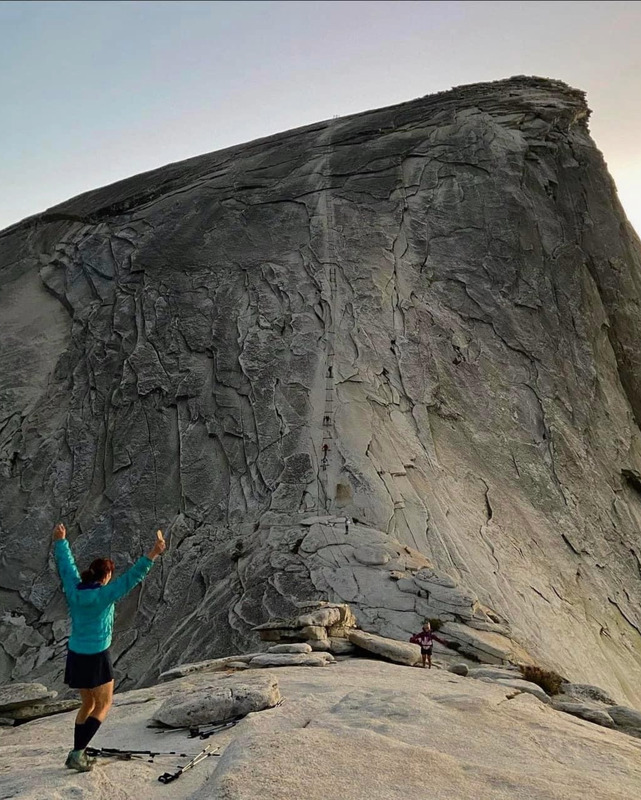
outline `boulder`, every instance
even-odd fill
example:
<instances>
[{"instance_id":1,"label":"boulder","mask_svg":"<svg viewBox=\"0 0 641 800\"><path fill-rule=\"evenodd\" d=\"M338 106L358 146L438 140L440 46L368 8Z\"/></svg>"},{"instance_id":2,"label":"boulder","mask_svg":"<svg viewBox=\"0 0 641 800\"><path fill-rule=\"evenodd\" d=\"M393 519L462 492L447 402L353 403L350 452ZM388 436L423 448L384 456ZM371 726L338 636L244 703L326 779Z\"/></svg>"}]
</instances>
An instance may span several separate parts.
<instances>
[{"instance_id":1,"label":"boulder","mask_svg":"<svg viewBox=\"0 0 641 800\"><path fill-rule=\"evenodd\" d=\"M551 701L553 707L558 711L572 715L601 726L611 728L615 727L612 719L607 712L601 707L594 704L583 702L573 702L561 700L556 697Z\"/></svg>"},{"instance_id":2,"label":"boulder","mask_svg":"<svg viewBox=\"0 0 641 800\"><path fill-rule=\"evenodd\" d=\"M280 644L269 647L267 651L269 653L308 653L312 652L312 647L306 643L291 643L289 644Z\"/></svg>"},{"instance_id":3,"label":"boulder","mask_svg":"<svg viewBox=\"0 0 641 800\"><path fill-rule=\"evenodd\" d=\"M337 609L339 616L337 624L346 628L352 628L356 626L356 619L350 605L346 603L332 603L324 601L305 601L296 603L302 614L308 614L320 609ZM296 619L300 621L300 617Z\"/></svg>"},{"instance_id":4,"label":"boulder","mask_svg":"<svg viewBox=\"0 0 641 800\"><path fill-rule=\"evenodd\" d=\"M300 653L291 654L287 653L269 653L259 655L252 659L249 664L249 668L279 667L308 666L325 666L335 660L330 653L322 652L317 652L312 654Z\"/></svg>"},{"instance_id":5,"label":"boulder","mask_svg":"<svg viewBox=\"0 0 641 800\"><path fill-rule=\"evenodd\" d=\"M331 650L330 643L330 639L327 637L319 640L310 639L306 644L310 647L312 651L317 652L327 652Z\"/></svg>"},{"instance_id":6,"label":"boulder","mask_svg":"<svg viewBox=\"0 0 641 800\"><path fill-rule=\"evenodd\" d=\"M384 637L358 630L352 630L349 635L349 641L358 647L394 662L410 666L420 663L421 659L420 647L414 644Z\"/></svg>"},{"instance_id":7,"label":"boulder","mask_svg":"<svg viewBox=\"0 0 641 800\"><path fill-rule=\"evenodd\" d=\"M568 700L578 701L597 702L612 706L617 705L616 701L606 692L599 687L586 684L581 684L565 683L561 685L560 694L564 695Z\"/></svg>"},{"instance_id":8,"label":"boulder","mask_svg":"<svg viewBox=\"0 0 641 800\"><path fill-rule=\"evenodd\" d=\"M372 545L357 547L354 551L354 558L363 565L374 566L382 566L388 563L391 558L390 554L385 548L378 546Z\"/></svg>"},{"instance_id":9,"label":"boulder","mask_svg":"<svg viewBox=\"0 0 641 800\"><path fill-rule=\"evenodd\" d=\"M348 627L340 624L331 626L327 630L327 635L331 638L340 638L347 639L350 631L354 629L355 626L350 626Z\"/></svg>"},{"instance_id":10,"label":"boulder","mask_svg":"<svg viewBox=\"0 0 641 800\"><path fill-rule=\"evenodd\" d=\"M322 641L328 638L326 627L316 626L306 626L301 629L300 634L304 640L315 640Z\"/></svg>"},{"instance_id":11,"label":"boulder","mask_svg":"<svg viewBox=\"0 0 641 800\"><path fill-rule=\"evenodd\" d=\"M273 707L281 700L277 679L271 676L250 675L241 677L230 676L217 685L203 689L195 689L187 692L181 691L168 698L153 715L154 720L170 727L188 727L205 724L224 722L239 716Z\"/></svg>"},{"instance_id":12,"label":"boulder","mask_svg":"<svg viewBox=\"0 0 641 800\"><path fill-rule=\"evenodd\" d=\"M339 623L341 619L340 610L335 607L322 607L310 613L301 615L297 619L298 624L304 629L317 626L325 628Z\"/></svg>"},{"instance_id":13,"label":"boulder","mask_svg":"<svg viewBox=\"0 0 641 800\"><path fill-rule=\"evenodd\" d=\"M247 663L254 657L261 653L250 653L225 657L198 662L183 664L161 673L157 682L165 682L181 678L193 673L200 672L206 672L224 670L231 662L240 662Z\"/></svg>"},{"instance_id":14,"label":"boulder","mask_svg":"<svg viewBox=\"0 0 641 800\"><path fill-rule=\"evenodd\" d=\"M0 687L0 716L9 711L25 706L34 705L34 703L54 698L57 696L57 692L48 690L44 685L37 683L15 683L5 685Z\"/></svg>"},{"instance_id":15,"label":"boulder","mask_svg":"<svg viewBox=\"0 0 641 800\"><path fill-rule=\"evenodd\" d=\"M613 721L617 729L634 737L641 738L641 712L631 708L619 705L607 707L607 712Z\"/></svg>"},{"instance_id":16,"label":"boulder","mask_svg":"<svg viewBox=\"0 0 641 800\"><path fill-rule=\"evenodd\" d=\"M448 671L454 674L462 676L467 676L469 672L468 665L462 662L458 662L460 663L455 663L449 666Z\"/></svg>"},{"instance_id":17,"label":"boulder","mask_svg":"<svg viewBox=\"0 0 641 800\"><path fill-rule=\"evenodd\" d=\"M35 719L75 710L81 706L81 702L76 699L69 699L65 700L54 700L21 707L14 710L8 713L15 719L24 722Z\"/></svg>"},{"instance_id":18,"label":"boulder","mask_svg":"<svg viewBox=\"0 0 641 800\"><path fill-rule=\"evenodd\" d=\"M339 637L331 637L329 641L330 643L329 650L336 655L353 655L357 649L347 638Z\"/></svg>"},{"instance_id":19,"label":"boulder","mask_svg":"<svg viewBox=\"0 0 641 800\"><path fill-rule=\"evenodd\" d=\"M248 663L237 661L227 662L225 669L241 670L245 670L249 668Z\"/></svg>"}]
</instances>

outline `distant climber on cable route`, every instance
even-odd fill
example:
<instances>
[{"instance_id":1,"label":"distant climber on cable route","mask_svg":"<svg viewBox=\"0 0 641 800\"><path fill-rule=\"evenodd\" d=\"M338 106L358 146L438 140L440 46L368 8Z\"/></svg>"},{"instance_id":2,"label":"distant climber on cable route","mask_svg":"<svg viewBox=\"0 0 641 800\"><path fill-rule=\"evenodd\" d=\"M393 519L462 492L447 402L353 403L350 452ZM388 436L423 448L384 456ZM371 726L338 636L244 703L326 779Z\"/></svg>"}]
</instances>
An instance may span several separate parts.
<instances>
[{"instance_id":1,"label":"distant climber on cable route","mask_svg":"<svg viewBox=\"0 0 641 800\"><path fill-rule=\"evenodd\" d=\"M422 667L426 668L426 659L428 668L431 669L432 663L431 659L433 648L433 641L436 640L442 645L447 646L445 642L436 635L432 630L430 621L426 620L423 625L422 631L414 635L410 638L410 642L416 644L420 645L422 660Z\"/></svg>"},{"instance_id":2,"label":"distant climber on cable route","mask_svg":"<svg viewBox=\"0 0 641 800\"><path fill-rule=\"evenodd\" d=\"M95 760L88 757L85 749L105 719L111 706L114 686L114 674L109 649L111 645L115 603L124 597L147 576L156 558L164 552L166 545L161 531L157 530L155 543L147 555L139 558L131 568L111 582L115 564L110 558L95 558L88 569L79 574L66 536L65 526L60 523L55 526L53 533L55 561L60 575L71 618L71 634L69 639L64 681L70 688L79 689L82 703L76 717L73 749L69 752L66 762L68 768L83 772L92 770Z\"/></svg>"}]
</instances>

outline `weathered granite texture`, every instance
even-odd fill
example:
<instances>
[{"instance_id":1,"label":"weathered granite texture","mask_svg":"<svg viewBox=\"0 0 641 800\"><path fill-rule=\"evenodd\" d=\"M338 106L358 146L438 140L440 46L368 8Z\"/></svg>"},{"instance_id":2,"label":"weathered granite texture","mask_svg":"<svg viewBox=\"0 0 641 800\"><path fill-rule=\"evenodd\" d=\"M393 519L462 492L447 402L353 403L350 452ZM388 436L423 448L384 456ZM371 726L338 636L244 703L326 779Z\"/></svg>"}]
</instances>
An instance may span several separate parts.
<instances>
[{"instance_id":1,"label":"weathered granite texture","mask_svg":"<svg viewBox=\"0 0 641 800\"><path fill-rule=\"evenodd\" d=\"M602 158L589 136L584 95L557 81L517 78L461 88L382 110L331 120L156 170L76 198L0 233L0 603L10 613L0 623L0 679L59 681L65 642L65 608L48 552L52 524L62 517L80 562L107 553L124 569L159 524L168 532L169 550L142 588L121 605L114 654L121 684L134 686L181 662L229 654L255 645L252 625L296 613L295 601L311 597L348 601L358 610L360 627L389 636L413 629L420 614L422 577L401 571L394 589L398 609L386 606L394 551L407 545L457 585L434 590L432 600L451 601L452 625L470 626L477 607L530 653L576 682L602 685L619 702L641 703L641 366L639 352L641 277L639 241L626 221ZM325 534L299 524L312 515L346 517L343 544L311 545Z\"/></svg>"}]
</instances>

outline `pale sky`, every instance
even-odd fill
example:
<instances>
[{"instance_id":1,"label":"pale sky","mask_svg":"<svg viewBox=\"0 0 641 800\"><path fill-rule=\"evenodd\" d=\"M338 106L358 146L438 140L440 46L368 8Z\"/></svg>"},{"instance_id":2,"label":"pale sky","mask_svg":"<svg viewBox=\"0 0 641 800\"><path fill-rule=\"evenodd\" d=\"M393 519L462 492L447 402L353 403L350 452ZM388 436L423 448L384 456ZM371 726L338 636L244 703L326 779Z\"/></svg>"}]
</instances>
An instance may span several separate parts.
<instances>
[{"instance_id":1,"label":"pale sky","mask_svg":"<svg viewBox=\"0 0 641 800\"><path fill-rule=\"evenodd\" d=\"M641 2L367 2L205 2L5 2L0 3L0 229L82 192L158 166L320 120L393 104L459 85L526 74L557 78L588 92L593 137L604 154L630 220L641 233Z\"/></svg>"}]
</instances>

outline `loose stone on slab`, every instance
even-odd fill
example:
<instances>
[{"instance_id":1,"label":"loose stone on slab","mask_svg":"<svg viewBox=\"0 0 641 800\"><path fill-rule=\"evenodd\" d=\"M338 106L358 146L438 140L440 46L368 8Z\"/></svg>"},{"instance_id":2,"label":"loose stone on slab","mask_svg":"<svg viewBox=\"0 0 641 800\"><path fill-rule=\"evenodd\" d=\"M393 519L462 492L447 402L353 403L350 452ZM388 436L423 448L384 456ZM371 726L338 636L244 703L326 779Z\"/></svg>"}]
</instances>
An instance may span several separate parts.
<instances>
[{"instance_id":1,"label":"loose stone on slab","mask_svg":"<svg viewBox=\"0 0 641 800\"><path fill-rule=\"evenodd\" d=\"M290 644L281 644L272 646L268 648L267 653L308 653L312 652L312 648L309 644L303 643L292 643Z\"/></svg>"},{"instance_id":2,"label":"loose stone on slab","mask_svg":"<svg viewBox=\"0 0 641 800\"><path fill-rule=\"evenodd\" d=\"M420 647L408 642L407 643L358 630L353 630L349 636L349 641L358 647L394 662L411 666L415 665L421 661Z\"/></svg>"},{"instance_id":3,"label":"loose stone on slab","mask_svg":"<svg viewBox=\"0 0 641 800\"><path fill-rule=\"evenodd\" d=\"M268 653L257 656L250 661L249 667L253 669L255 668L274 667L325 666L335 660L330 653L319 652L317 653Z\"/></svg>"},{"instance_id":4,"label":"loose stone on slab","mask_svg":"<svg viewBox=\"0 0 641 800\"><path fill-rule=\"evenodd\" d=\"M159 683L174 680L198 672L206 672L223 670L232 662L239 662L248 663L255 656L260 653L251 653L249 654L242 654L180 665L161 673L158 679Z\"/></svg>"},{"instance_id":5,"label":"loose stone on slab","mask_svg":"<svg viewBox=\"0 0 641 800\"><path fill-rule=\"evenodd\" d=\"M606 708L607 712L613 721L617 729L637 738L641 738L641 712L625 706L611 706Z\"/></svg>"},{"instance_id":6,"label":"loose stone on slab","mask_svg":"<svg viewBox=\"0 0 641 800\"><path fill-rule=\"evenodd\" d=\"M219 684L203 689L194 689L190 691L181 691L169 697L153 715L154 720L171 727L188 727L210 723L224 722L239 716L273 707L281 700L277 679L270 676L254 675L241 676L231 676Z\"/></svg>"}]
</instances>

